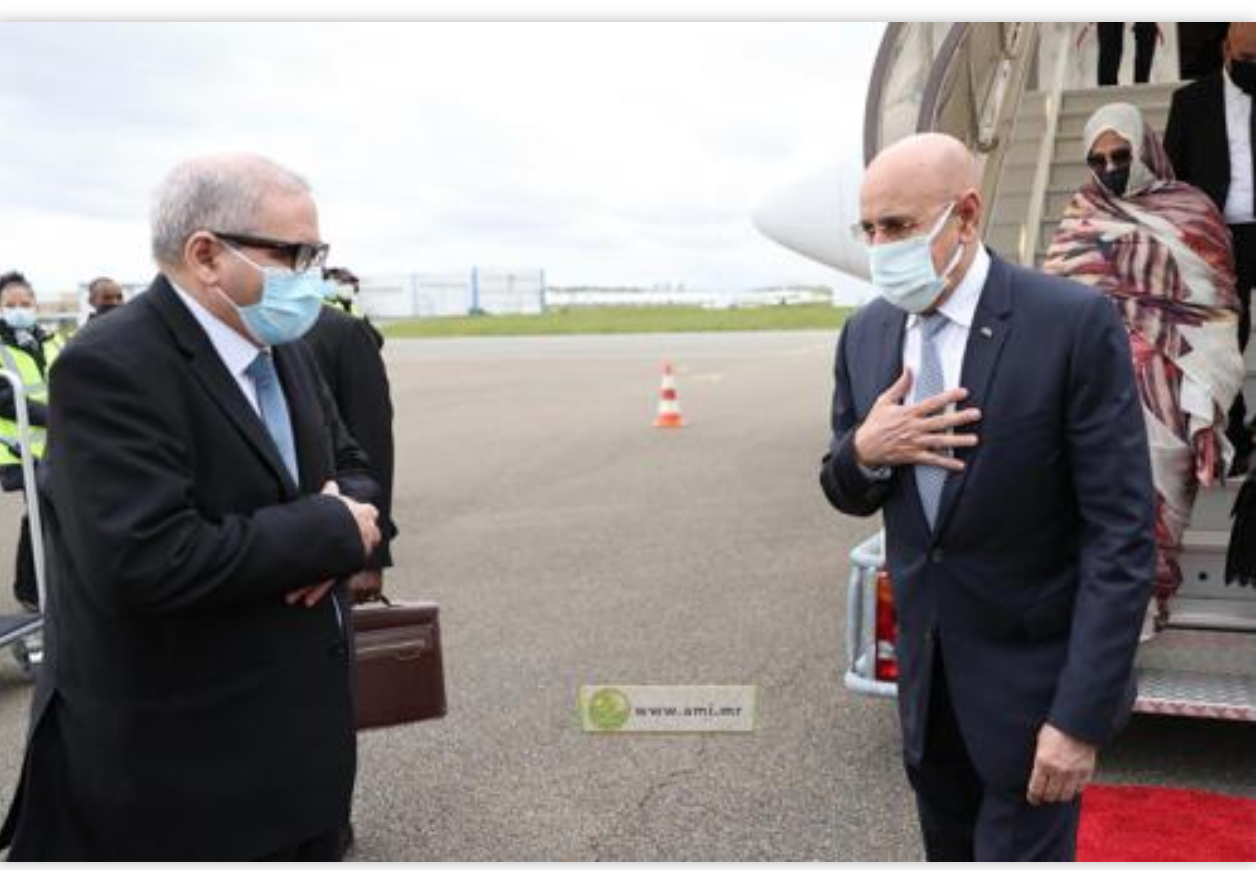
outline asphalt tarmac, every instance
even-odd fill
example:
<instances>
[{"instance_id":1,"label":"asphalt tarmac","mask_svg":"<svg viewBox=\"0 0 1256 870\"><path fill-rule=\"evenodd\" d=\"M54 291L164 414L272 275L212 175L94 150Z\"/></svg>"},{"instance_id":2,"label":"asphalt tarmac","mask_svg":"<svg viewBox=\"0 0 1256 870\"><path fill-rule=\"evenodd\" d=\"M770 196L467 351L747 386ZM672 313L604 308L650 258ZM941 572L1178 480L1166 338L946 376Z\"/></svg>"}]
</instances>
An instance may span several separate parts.
<instances>
[{"instance_id":1,"label":"asphalt tarmac","mask_svg":"<svg viewBox=\"0 0 1256 870\"><path fill-rule=\"evenodd\" d=\"M877 530L877 521L844 518L828 507L816 483L817 464L827 445L833 334L781 333L395 341L386 349L397 414L396 567L385 579L390 596L440 602L450 711L446 719L362 735L355 816L357 860L915 860L922 857L910 794L899 762L898 729L891 703L850 694L842 685L847 550ZM1256 726L1139 717L1104 759L1101 780L1192 786L1256 797ZM580 685L593 683L756 684L762 689L760 727L751 734L676 735L586 734L581 730L575 701ZM7 651L0 651L0 806L7 805L17 778L30 689ZM674 362L686 428L662 432L652 427L664 359ZM12 554L18 515L16 499L0 500L0 553ZM0 610L13 609L7 581L0 590Z\"/></svg>"}]
</instances>

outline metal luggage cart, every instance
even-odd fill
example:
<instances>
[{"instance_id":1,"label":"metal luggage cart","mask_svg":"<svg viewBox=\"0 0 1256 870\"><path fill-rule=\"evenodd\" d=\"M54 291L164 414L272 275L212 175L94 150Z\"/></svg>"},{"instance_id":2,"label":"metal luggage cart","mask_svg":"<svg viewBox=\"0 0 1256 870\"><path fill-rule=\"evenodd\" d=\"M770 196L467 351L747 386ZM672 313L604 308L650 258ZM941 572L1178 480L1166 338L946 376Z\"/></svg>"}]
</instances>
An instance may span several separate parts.
<instances>
[{"instance_id":1,"label":"metal luggage cart","mask_svg":"<svg viewBox=\"0 0 1256 870\"><path fill-rule=\"evenodd\" d=\"M43 532L33 454L26 447L31 443L30 428L25 389L20 376L0 367L0 376L8 380L13 389L18 428L24 491L29 521L33 556L41 613L0 614L0 648L11 646L14 657L24 673L33 679L42 660L42 636L43 618L42 611L46 598Z\"/></svg>"}]
</instances>

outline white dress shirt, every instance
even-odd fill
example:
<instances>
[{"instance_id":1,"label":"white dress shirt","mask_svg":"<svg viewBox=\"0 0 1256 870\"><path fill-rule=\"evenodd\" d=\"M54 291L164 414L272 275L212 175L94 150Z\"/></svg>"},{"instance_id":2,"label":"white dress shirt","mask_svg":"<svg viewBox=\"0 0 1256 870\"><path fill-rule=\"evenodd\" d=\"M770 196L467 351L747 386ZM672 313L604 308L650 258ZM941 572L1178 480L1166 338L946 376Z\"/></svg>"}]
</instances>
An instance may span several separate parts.
<instances>
[{"instance_id":1,"label":"white dress shirt","mask_svg":"<svg viewBox=\"0 0 1256 870\"><path fill-rule=\"evenodd\" d=\"M1256 221L1256 207L1253 200L1253 176L1254 172L1250 120L1254 98L1235 86L1226 70L1223 77L1227 134L1228 138L1231 170L1230 184L1223 213L1227 224L1241 224Z\"/></svg>"},{"instance_id":2,"label":"white dress shirt","mask_svg":"<svg viewBox=\"0 0 1256 870\"><path fill-rule=\"evenodd\" d=\"M216 317L187 292L171 281L171 285L207 335L223 363L230 372L254 410L261 416L260 405L252 378L247 374L246 369L257 357L260 349Z\"/></svg>"},{"instance_id":3,"label":"white dress shirt","mask_svg":"<svg viewBox=\"0 0 1256 870\"><path fill-rule=\"evenodd\" d=\"M990 256L984 246L980 246L966 275L934 316L944 315L948 321L939 331L934 340L939 351L946 391L959 387L966 347L977 307L990 270ZM909 404L917 403L922 397L918 396L915 378L921 367L922 339L921 316L911 315L907 318L902 360L903 368L913 371L913 382Z\"/></svg>"}]
</instances>

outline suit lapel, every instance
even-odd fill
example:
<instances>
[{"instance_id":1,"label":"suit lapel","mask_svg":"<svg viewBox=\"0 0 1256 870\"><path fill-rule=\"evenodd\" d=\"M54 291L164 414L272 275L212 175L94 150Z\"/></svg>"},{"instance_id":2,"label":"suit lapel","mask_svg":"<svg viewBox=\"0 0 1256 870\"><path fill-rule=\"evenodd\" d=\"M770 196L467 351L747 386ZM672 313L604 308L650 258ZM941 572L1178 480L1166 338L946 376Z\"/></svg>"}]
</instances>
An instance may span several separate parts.
<instances>
[{"instance_id":1,"label":"suit lapel","mask_svg":"<svg viewBox=\"0 0 1256 870\"><path fill-rule=\"evenodd\" d=\"M902 360L907 314L903 311L887 304L881 326L880 359L879 366L880 378L876 394L878 396L891 386L902 374L903 367Z\"/></svg>"},{"instance_id":2,"label":"suit lapel","mask_svg":"<svg viewBox=\"0 0 1256 870\"><path fill-rule=\"evenodd\" d=\"M173 333L180 347L188 358L193 375L213 400L280 482L289 497L296 495L296 488L263 422L241 390L232 373L228 370L206 334L164 276L159 276L149 290L159 314Z\"/></svg>"},{"instance_id":3,"label":"suit lapel","mask_svg":"<svg viewBox=\"0 0 1256 870\"><path fill-rule=\"evenodd\" d=\"M966 346L961 375L961 385L968 390L968 398L958 406L958 411L973 407L984 408L1000 355L1012 330L1009 267L992 254L990 271L976 311ZM965 462L966 472L948 475L942 494L934 529L935 538L942 533L967 480L972 467L980 453L980 441L977 447L956 449L955 456ZM980 424L958 428L957 434L980 434Z\"/></svg>"}]
</instances>

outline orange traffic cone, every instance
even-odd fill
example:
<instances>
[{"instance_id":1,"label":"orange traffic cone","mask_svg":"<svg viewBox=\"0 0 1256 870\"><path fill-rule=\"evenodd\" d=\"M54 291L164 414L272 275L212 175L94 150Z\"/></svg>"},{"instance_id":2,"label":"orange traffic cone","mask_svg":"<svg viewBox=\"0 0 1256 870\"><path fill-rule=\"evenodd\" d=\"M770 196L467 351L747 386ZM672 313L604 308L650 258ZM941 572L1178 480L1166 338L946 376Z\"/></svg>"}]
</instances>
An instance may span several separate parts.
<instances>
[{"instance_id":1,"label":"orange traffic cone","mask_svg":"<svg viewBox=\"0 0 1256 870\"><path fill-rule=\"evenodd\" d=\"M653 425L658 428L679 428L685 425L680 409L672 366L669 362L665 362L663 368L661 391L657 414Z\"/></svg>"}]
</instances>

